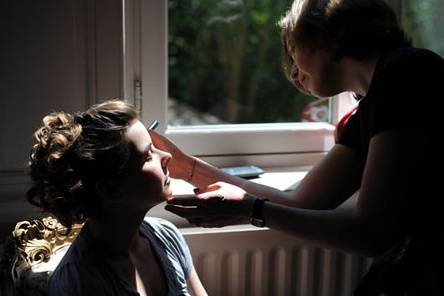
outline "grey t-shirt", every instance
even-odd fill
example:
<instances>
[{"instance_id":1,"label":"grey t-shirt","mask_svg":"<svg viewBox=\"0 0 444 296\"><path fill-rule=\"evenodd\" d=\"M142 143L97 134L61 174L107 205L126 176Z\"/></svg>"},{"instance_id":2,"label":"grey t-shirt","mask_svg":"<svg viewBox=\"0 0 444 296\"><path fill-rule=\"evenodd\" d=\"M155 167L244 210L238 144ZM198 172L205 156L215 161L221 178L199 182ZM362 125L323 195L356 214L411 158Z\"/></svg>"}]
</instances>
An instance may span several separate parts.
<instances>
[{"instance_id":1,"label":"grey t-shirt","mask_svg":"<svg viewBox=\"0 0 444 296\"><path fill-rule=\"evenodd\" d=\"M81 233L73 243L49 280L48 295L53 296L65 295L69 296L98 295L117 296L140 295L137 291L114 270L108 265L105 259L101 254L100 248L91 243L87 236ZM187 289L186 281L193 267L190 251L183 237L172 223L161 218L145 218L139 229L141 234L148 239L158 257L165 272L168 288L168 296L185 295L190 295Z\"/></svg>"}]
</instances>

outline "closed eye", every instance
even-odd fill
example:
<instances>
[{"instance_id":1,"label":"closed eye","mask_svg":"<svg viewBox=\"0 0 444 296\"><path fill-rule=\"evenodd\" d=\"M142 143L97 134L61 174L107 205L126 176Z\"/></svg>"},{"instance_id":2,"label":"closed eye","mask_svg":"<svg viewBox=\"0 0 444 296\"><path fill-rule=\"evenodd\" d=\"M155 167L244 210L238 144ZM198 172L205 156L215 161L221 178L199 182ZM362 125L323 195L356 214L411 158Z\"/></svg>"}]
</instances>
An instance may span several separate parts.
<instances>
[{"instance_id":1,"label":"closed eye","mask_svg":"<svg viewBox=\"0 0 444 296\"><path fill-rule=\"evenodd\" d=\"M144 161L147 162L151 161L152 159L152 143L150 143L146 148L144 152Z\"/></svg>"},{"instance_id":2,"label":"closed eye","mask_svg":"<svg viewBox=\"0 0 444 296\"><path fill-rule=\"evenodd\" d=\"M147 153L145 160L147 162L151 161L152 159L152 153L151 148Z\"/></svg>"}]
</instances>

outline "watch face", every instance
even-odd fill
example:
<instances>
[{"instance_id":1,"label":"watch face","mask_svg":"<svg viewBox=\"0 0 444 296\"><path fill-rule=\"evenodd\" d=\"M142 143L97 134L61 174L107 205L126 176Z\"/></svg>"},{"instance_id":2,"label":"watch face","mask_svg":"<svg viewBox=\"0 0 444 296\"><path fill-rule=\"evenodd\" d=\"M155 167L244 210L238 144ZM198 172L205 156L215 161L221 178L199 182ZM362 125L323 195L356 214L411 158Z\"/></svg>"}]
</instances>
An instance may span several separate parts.
<instances>
[{"instance_id":1,"label":"watch face","mask_svg":"<svg viewBox=\"0 0 444 296\"><path fill-rule=\"evenodd\" d=\"M250 220L251 224L257 227L265 227L265 221L262 219L255 218L251 218Z\"/></svg>"}]
</instances>

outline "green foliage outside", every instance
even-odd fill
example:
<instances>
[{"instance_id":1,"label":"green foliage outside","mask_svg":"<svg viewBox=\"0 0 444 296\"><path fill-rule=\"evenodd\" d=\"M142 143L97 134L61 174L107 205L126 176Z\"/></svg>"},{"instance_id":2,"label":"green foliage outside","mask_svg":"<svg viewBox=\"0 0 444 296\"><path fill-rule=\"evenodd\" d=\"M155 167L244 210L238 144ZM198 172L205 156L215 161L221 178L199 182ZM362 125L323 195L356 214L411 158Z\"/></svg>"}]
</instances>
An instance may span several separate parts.
<instances>
[{"instance_id":1,"label":"green foliage outside","mask_svg":"<svg viewBox=\"0 0 444 296\"><path fill-rule=\"evenodd\" d=\"M282 49L278 21L291 4L292 0L281 1L269 0L169 0L169 97L180 103L190 106L198 112L213 114L223 122L230 123L293 122L298 121L303 107L316 99L299 93L285 78L281 65Z\"/></svg>"},{"instance_id":2,"label":"green foliage outside","mask_svg":"<svg viewBox=\"0 0 444 296\"><path fill-rule=\"evenodd\" d=\"M444 57L444 19L442 15L444 11L444 1L440 0L409 0L402 2L403 7L402 23L406 31L412 39L414 46L431 49Z\"/></svg>"},{"instance_id":3,"label":"green foliage outside","mask_svg":"<svg viewBox=\"0 0 444 296\"><path fill-rule=\"evenodd\" d=\"M233 123L290 122L300 121L302 108L317 99L300 94L286 79L281 68L282 47L277 23L286 10L290 7L292 0L169 0L169 97L176 102L191 108L200 114L209 114L218 118L218 122ZM444 0L410 0L402 2L402 12L401 21L406 31L412 38L414 46L428 48L444 56L444 18L440 15L444 10Z\"/></svg>"}]
</instances>

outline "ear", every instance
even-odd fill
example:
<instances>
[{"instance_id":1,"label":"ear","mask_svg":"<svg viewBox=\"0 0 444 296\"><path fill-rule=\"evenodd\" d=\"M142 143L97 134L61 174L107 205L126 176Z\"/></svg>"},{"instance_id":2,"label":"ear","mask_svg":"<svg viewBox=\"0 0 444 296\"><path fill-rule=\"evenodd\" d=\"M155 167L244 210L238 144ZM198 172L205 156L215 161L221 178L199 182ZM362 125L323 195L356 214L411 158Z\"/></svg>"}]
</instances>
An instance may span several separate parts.
<instances>
[{"instance_id":1,"label":"ear","mask_svg":"<svg viewBox=\"0 0 444 296\"><path fill-rule=\"evenodd\" d=\"M123 199L123 195L118 184L117 180L109 179L104 179L102 178L97 181L96 186L96 191L102 200L108 202L118 203L122 201Z\"/></svg>"}]
</instances>

